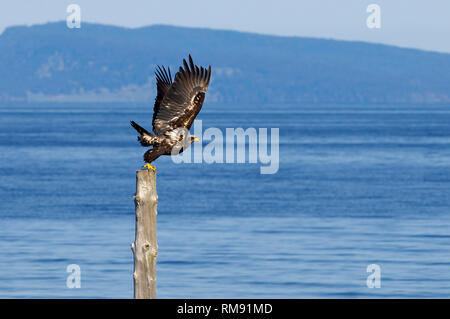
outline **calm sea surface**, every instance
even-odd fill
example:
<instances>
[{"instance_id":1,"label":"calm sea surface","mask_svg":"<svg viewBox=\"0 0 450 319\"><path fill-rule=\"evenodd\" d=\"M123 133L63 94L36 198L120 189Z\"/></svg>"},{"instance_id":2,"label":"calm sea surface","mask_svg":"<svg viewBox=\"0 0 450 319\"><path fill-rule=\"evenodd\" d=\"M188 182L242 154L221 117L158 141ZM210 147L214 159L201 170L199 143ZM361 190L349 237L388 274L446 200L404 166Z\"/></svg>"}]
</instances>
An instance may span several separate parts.
<instances>
[{"instance_id":1,"label":"calm sea surface","mask_svg":"<svg viewBox=\"0 0 450 319\"><path fill-rule=\"evenodd\" d=\"M158 297L163 298L311 298L450 297L450 106L354 107L339 106L227 107L205 105L198 118L203 120L203 128L218 127L224 132L226 127L278 127L280 131L280 169L276 175L260 175L260 164L174 164L170 158L161 158L156 162L158 177ZM133 296L133 258L130 245L134 238L134 210L135 172L142 164L142 149L128 121L133 120L150 128L152 107L109 105L0 105L0 298L38 298L129 298ZM66 288L66 266L77 263L81 268L81 289ZM368 289L366 267L377 263L381 268L381 288Z\"/></svg>"}]
</instances>

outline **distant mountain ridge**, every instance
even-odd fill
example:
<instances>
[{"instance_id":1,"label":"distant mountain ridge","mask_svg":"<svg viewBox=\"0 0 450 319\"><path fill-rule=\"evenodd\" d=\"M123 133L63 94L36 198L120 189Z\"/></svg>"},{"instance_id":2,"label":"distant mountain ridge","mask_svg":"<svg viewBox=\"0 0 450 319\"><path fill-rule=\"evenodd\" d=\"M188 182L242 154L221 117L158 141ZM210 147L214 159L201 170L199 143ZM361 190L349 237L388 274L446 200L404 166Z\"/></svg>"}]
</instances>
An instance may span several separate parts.
<instances>
[{"instance_id":1,"label":"distant mountain ridge","mask_svg":"<svg viewBox=\"0 0 450 319\"><path fill-rule=\"evenodd\" d=\"M135 29L95 24L83 23L81 29L68 29L64 21L42 25L9 27L0 36L0 101L25 101L94 102L98 101L125 102L153 102L156 92L154 85L154 69L157 64L169 65L174 73L190 52L198 65L212 66L212 78L207 97L209 103L304 103L450 103L450 54L408 49L391 46L367 43L296 37L283 37L230 31L157 25Z\"/></svg>"}]
</instances>

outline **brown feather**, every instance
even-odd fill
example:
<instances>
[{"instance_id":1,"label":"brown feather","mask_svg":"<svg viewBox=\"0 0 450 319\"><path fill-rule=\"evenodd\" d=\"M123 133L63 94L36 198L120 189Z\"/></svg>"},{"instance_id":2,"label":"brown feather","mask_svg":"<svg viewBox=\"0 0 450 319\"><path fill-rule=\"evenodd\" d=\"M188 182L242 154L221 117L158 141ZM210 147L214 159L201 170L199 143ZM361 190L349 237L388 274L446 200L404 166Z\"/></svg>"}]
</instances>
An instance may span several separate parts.
<instances>
[{"instance_id":1,"label":"brown feather","mask_svg":"<svg viewBox=\"0 0 450 319\"><path fill-rule=\"evenodd\" d=\"M161 103L164 97L169 90L173 83L172 82L171 74L170 72L170 68L168 68L168 73L163 65L162 67L158 66L156 71L155 73L156 77L157 95L155 99L153 116L152 120L153 130L155 130L155 126L154 125L156 116L159 112Z\"/></svg>"},{"instance_id":2,"label":"brown feather","mask_svg":"<svg viewBox=\"0 0 450 319\"><path fill-rule=\"evenodd\" d=\"M183 61L184 68L180 67L175 77L173 84L167 92L162 100L158 112L154 115L153 130L157 135L167 130L171 130L179 127L183 127L189 130L193 122L200 111L204 102L205 96L209 83L211 71L211 67L206 70L205 68L196 66L193 61L191 56L189 56L189 66L185 58Z\"/></svg>"}]
</instances>

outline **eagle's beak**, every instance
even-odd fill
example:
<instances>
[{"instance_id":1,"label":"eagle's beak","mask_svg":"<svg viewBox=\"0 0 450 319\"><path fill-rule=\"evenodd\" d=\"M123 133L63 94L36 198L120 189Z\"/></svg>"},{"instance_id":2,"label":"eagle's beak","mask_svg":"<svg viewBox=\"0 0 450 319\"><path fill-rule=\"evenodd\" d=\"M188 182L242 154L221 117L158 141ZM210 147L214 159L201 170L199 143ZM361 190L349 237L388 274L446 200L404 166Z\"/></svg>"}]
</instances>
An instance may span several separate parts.
<instances>
[{"instance_id":1,"label":"eagle's beak","mask_svg":"<svg viewBox=\"0 0 450 319\"><path fill-rule=\"evenodd\" d=\"M200 141L196 136L194 139L195 142L200 142Z\"/></svg>"}]
</instances>

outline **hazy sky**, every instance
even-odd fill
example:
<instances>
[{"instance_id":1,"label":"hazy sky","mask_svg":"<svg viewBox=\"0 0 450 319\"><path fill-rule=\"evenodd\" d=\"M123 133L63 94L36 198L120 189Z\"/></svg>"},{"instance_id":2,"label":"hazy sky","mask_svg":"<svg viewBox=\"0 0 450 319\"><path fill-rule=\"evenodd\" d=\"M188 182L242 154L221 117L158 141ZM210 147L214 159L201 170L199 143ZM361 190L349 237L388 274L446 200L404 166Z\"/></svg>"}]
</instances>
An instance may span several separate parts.
<instances>
[{"instance_id":1,"label":"hazy sky","mask_svg":"<svg viewBox=\"0 0 450 319\"><path fill-rule=\"evenodd\" d=\"M7 27L13 25L29 25L53 21L66 20L66 7L72 3L80 5L82 22L93 22L132 27L137 27L155 24L169 24L173 25L237 30L279 35L304 36L375 42L446 52L450 52L450 0L340 0L278 0L274 1L254 0L176 0L170 1L149 0L0 0L0 33ZM369 15L366 11L367 5L375 3L381 7L381 29L369 29L366 24L366 20Z\"/></svg>"}]
</instances>

